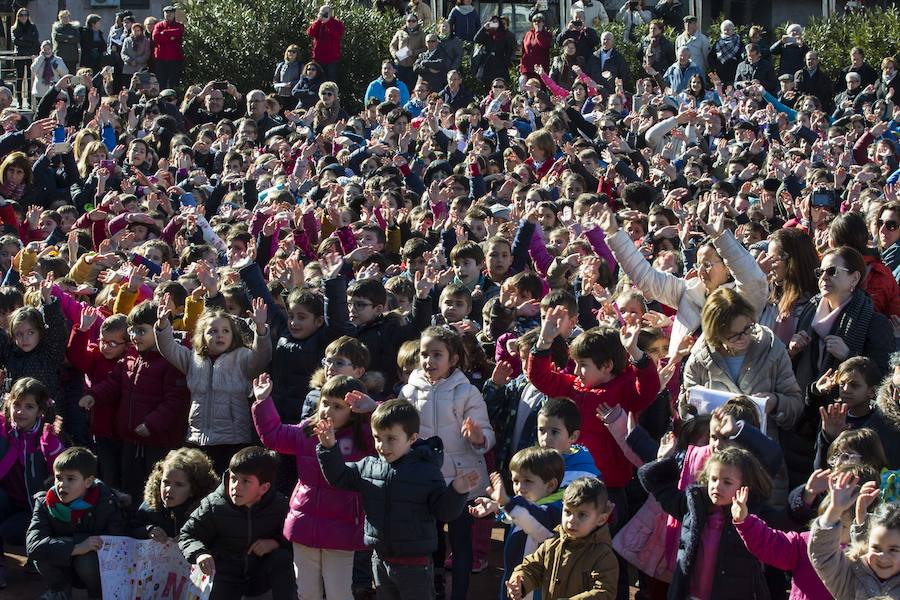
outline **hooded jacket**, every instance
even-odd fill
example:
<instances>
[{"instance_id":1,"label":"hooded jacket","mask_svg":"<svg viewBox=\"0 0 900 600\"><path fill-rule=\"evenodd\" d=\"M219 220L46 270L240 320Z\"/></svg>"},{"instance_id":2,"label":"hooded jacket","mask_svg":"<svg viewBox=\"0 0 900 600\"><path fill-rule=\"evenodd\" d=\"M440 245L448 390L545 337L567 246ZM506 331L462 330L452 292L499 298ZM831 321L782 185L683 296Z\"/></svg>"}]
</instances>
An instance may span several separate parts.
<instances>
[{"instance_id":1,"label":"hooded jacket","mask_svg":"<svg viewBox=\"0 0 900 600\"><path fill-rule=\"evenodd\" d=\"M420 435L425 438L437 436L443 441L445 459L441 470L448 485L462 472L475 470L479 473L480 483L471 494L473 498L478 496L489 484L484 454L494 446L496 439L489 419L485 402L481 393L470 382L461 370L455 369L448 377L433 384L427 381L422 369L417 369L409 376L409 383L402 388L399 397L410 401L417 409L421 415ZM480 426L485 437L485 444L480 448L475 447L463 438L460 431L466 418L470 418Z\"/></svg>"},{"instance_id":2,"label":"hooded jacket","mask_svg":"<svg viewBox=\"0 0 900 600\"><path fill-rule=\"evenodd\" d=\"M469 42L473 41L476 33L481 26L480 18L478 13L473 5L467 5L459 4L450 11L448 19L453 35L464 40Z\"/></svg>"},{"instance_id":3,"label":"hooded jacket","mask_svg":"<svg viewBox=\"0 0 900 600\"><path fill-rule=\"evenodd\" d=\"M337 443L330 449L317 445L317 457L323 473L330 484L337 488L361 492L365 509L365 544L373 548L381 558L432 556L438 546L436 520L448 522L457 518L465 508L467 496L459 493L445 483L441 470L443 451L441 440L437 437L415 442L405 455L389 463L381 457L368 456L357 462L344 463Z\"/></svg>"},{"instance_id":4,"label":"hooded jacket","mask_svg":"<svg viewBox=\"0 0 900 600\"><path fill-rule=\"evenodd\" d=\"M48 487L46 480L53 472L53 464L56 458L65 448L50 424L38 421L30 431L22 431L6 421L4 416L0 413L0 480L4 480L11 475L18 472L17 465L24 477L24 481L3 481L3 488L12 494L24 491L25 497L11 499L23 501L29 508L33 508L34 495Z\"/></svg>"}]
</instances>

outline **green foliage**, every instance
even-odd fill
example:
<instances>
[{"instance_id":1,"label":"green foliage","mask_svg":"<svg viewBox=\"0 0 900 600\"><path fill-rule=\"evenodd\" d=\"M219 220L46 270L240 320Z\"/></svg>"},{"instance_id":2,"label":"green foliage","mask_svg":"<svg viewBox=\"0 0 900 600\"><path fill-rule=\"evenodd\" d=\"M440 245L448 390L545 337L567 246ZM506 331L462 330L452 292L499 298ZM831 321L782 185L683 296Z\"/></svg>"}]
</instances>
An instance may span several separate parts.
<instances>
[{"instance_id":1,"label":"green foliage","mask_svg":"<svg viewBox=\"0 0 900 600\"><path fill-rule=\"evenodd\" d=\"M189 81L202 82L218 79L227 79L243 91L259 88L269 92L275 67L283 58L285 48L292 43L301 47L301 60L305 62L311 59L311 43L305 32L322 3L305 0L298 2L280 2L276 0L186 0L183 4L188 20L185 44ZM388 45L394 33L401 25L399 17L393 12L384 14L351 0L335 0L329 3L335 8L335 14L345 25L340 73L338 80L344 105L354 109L361 107L361 97L368 83L379 74L382 59L389 57Z\"/></svg>"}]
</instances>

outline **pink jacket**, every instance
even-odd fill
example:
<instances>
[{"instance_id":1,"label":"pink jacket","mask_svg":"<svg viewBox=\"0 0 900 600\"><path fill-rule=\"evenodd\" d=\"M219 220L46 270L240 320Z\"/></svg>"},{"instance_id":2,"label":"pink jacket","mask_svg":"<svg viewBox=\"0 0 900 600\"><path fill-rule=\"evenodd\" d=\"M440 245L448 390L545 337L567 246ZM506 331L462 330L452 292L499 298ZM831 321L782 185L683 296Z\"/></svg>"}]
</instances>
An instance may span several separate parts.
<instances>
[{"instance_id":1,"label":"pink jacket","mask_svg":"<svg viewBox=\"0 0 900 600\"><path fill-rule=\"evenodd\" d=\"M0 448L2 455L0 459L0 480L6 479L12 473L17 473L16 464L21 465L21 472L24 476L24 480L10 481L3 481L3 488L13 496L23 495L24 497L14 499L33 505L33 495L48 488L43 482L53 473L53 466L55 459L65 448L50 424L37 423L31 431L20 431L7 421L4 415L0 413Z\"/></svg>"},{"instance_id":2,"label":"pink jacket","mask_svg":"<svg viewBox=\"0 0 900 600\"><path fill-rule=\"evenodd\" d=\"M815 571L809 558L808 549L809 532L786 532L773 529L755 515L749 514L743 523L735 524L736 529L750 552L763 563L785 571L791 571L792 575L791 600L831 600L832 596Z\"/></svg>"},{"instance_id":3,"label":"pink jacket","mask_svg":"<svg viewBox=\"0 0 900 600\"><path fill-rule=\"evenodd\" d=\"M364 514L361 494L334 488L324 478L316 456L317 436L306 436L303 429L308 420L298 425L282 424L271 396L264 401L254 403L251 410L255 427L264 446L277 452L296 456L298 480L291 497L289 510L282 533L288 540L313 548L352 551L364 550L363 536ZM358 449L354 444L352 427L344 427L335 433L345 462L360 461L364 456L376 454L369 426L365 424L360 430L366 446Z\"/></svg>"}]
</instances>

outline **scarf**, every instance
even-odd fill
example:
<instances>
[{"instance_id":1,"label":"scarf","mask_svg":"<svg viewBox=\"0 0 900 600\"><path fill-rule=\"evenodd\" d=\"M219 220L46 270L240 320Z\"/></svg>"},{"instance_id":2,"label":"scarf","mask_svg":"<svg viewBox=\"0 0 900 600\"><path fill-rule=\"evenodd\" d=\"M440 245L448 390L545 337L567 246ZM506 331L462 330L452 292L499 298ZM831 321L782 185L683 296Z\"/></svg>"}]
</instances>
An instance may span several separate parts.
<instances>
[{"instance_id":1,"label":"scarf","mask_svg":"<svg viewBox=\"0 0 900 600\"><path fill-rule=\"evenodd\" d=\"M849 357L863 355L867 335L874 311L874 306L869 295L857 287L848 300L836 312L840 313L832 318L830 314L825 317L833 321L831 326L823 335L837 335L842 339L849 349ZM834 357L820 349L821 354L820 359L822 371L834 366ZM819 295L813 301L819 306L813 319L813 329L820 337L824 337L816 326L820 322L819 311L824 302Z\"/></svg>"},{"instance_id":2,"label":"scarf","mask_svg":"<svg viewBox=\"0 0 900 600\"><path fill-rule=\"evenodd\" d=\"M0 185L0 196L5 199L10 200L19 200L24 194L25 188L25 184L13 184L10 180L1 184Z\"/></svg>"},{"instance_id":3,"label":"scarf","mask_svg":"<svg viewBox=\"0 0 900 600\"><path fill-rule=\"evenodd\" d=\"M88 510L96 505L99 499L100 493L99 486L93 485L83 497L67 504L63 503L58 497L55 487L51 487L46 494L46 502L50 513L52 517L62 522L76 525Z\"/></svg>"},{"instance_id":4,"label":"scarf","mask_svg":"<svg viewBox=\"0 0 900 600\"><path fill-rule=\"evenodd\" d=\"M338 119L340 112L340 107L339 100L335 99L330 108L326 106L324 102L319 100L314 107L314 115L313 130L320 133L327 125L334 124Z\"/></svg>"},{"instance_id":5,"label":"scarf","mask_svg":"<svg viewBox=\"0 0 900 600\"><path fill-rule=\"evenodd\" d=\"M44 57L43 69L41 74L42 84L49 85L53 84L55 56L51 55L50 57Z\"/></svg>"},{"instance_id":6,"label":"scarf","mask_svg":"<svg viewBox=\"0 0 900 600\"><path fill-rule=\"evenodd\" d=\"M737 34L733 34L732 36L720 38L716 43L715 49L716 55L720 63L724 63L738 58L741 50L741 39Z\"/></svg>"}]
</instances>

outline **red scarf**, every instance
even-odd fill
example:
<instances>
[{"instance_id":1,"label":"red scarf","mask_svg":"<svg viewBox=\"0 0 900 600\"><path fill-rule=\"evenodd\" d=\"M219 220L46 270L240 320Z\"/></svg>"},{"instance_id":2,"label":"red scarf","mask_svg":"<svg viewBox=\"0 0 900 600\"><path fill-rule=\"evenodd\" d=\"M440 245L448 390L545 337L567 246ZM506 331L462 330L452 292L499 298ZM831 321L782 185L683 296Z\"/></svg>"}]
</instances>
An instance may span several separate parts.
<instances>
[{"instance_id":1,"label":"red scarf","mask_svg":"<svg viewBox=\"0 0 900 600\"><path fill-rule=\"evenodd\" d=\"M76 525L87 511L95 506L99 500L100 492L99 486L93 485L82 498L77 499L67 504L62 502L58 497L55 487L51 487L46 494L46 500L48 508L52 516L58 520Z\"/></svg>"}]
</instances>

